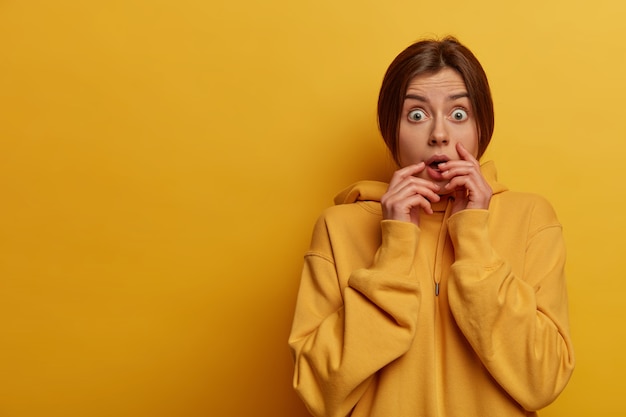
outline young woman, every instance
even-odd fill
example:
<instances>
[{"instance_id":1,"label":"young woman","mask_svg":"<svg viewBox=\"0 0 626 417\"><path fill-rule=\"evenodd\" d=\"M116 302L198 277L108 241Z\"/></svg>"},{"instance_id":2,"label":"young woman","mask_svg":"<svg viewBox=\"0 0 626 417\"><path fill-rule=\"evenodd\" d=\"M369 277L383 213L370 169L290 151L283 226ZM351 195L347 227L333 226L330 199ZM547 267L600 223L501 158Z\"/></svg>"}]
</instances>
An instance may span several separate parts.
<instances>
[{"instance_id":1,"label":"young woman","mask_svg":"<svg viewBox=\"0 0 626 417\"><path fill-rule=\"evenodd\" d=\"M564 273L565 253L562 229L550 204L537 195L513 192L497 181L493 162L478 163L490 140L494 127L493 105L486 75L474 55L454 38L419 41L402 52L391 64L383 80L378 103L379 126L385 142L399 167L388 184L362 181L341 192L317 222L305 261L290 340L295 366L293 385L314 417L394 417L494 417L529 416L554 401L567 384L575 364L569 330L566 285Z\"/></svg>"}]
</instances>

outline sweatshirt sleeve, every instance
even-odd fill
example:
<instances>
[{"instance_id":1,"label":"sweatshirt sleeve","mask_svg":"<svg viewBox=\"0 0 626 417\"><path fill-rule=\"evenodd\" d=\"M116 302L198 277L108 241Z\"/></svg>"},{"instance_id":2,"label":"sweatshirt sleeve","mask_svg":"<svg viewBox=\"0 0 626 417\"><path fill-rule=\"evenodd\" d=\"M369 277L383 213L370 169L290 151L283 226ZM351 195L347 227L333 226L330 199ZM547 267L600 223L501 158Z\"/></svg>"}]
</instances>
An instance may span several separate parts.
<instances>
[{"instance_id":1,"label":"sweatshirt sleeve","mask_svg":"<svg viewBox=\"0 0 626 417\"><path fill-rule=\"evenodd\" d=\"M371 267L353 271L344 290L340 286L327 227L322 218L316 226L310 251L306 255L289 343L295 362L293 385L313 416L335 417L348 415L364 393L376 372L408 351L414 337L418 314L420 289L416 280L410 278L420 230L414 224L386 220L382 221L382 242Z\"/></svg>"},{"instance_id":2,"label":"sweatshirt sleeve","mask_svg":"<svg viewBox=\"0 0 626 417\"><path fill-rule=\"evenodd\" d=\"M488 371L509 394L527 410L534 411L546 406L556 399L567 383L574 369L574 355L569 333L568 304L564 271L565 251L562 229L550 205L541 199L532 211L527 241L518 243L526 246L522 276L515 276L509 263L495 252L490 242L488 227L489 212L485 210L466 210L449 217L449 229L455 252L455 260L449 285L449 297L450 307L457 323Z\"/></svg>"}]
</instances>

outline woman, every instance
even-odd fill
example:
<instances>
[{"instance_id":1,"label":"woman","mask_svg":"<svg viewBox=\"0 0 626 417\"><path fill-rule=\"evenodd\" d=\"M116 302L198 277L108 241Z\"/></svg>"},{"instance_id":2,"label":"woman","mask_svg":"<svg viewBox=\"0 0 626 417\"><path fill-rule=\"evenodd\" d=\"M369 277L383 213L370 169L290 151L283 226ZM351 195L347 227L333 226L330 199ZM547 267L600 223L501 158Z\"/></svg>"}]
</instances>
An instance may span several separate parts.
<instances>
[{"instance_id":1,"label":"woman","mask_svg":"<svg viewBox=\"0 0 626 417\"><path fill-rule=\"evenodd\" d=\"M478 164L493 134L493 105L485 72L472 53L454 38L420 41L407 48L391 64L383 80L378 103L379 126L385 142L399 167L388 184L369 181L359 182L336 196L336 205L326 210L315 226L311 246L306 255L291 335L289 340L295 362L294 386L313 416L343 416L415 417L530 416L556 399L567 383L575 365L569 331L566 286L564 274L565 251L561 227L550 204L539 196L513 192L497 182L494 163Z\"/></svg>"}]
</instances>

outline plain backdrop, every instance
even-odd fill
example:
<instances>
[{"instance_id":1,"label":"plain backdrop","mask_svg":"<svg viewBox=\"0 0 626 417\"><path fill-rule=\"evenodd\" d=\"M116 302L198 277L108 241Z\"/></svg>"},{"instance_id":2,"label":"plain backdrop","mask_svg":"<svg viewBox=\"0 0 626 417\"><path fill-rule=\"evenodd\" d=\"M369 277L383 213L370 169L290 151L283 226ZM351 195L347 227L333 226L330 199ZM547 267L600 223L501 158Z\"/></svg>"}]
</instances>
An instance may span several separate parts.
<instances>
[{"instance_id":1,"label":"plain backdrop","mask_svg":"<svg viewBox=\"0 0 626 417\"><path fill-rule=\"evenodd\" d=\"M360 179L386 180L393 169L377 131L375 110L378 90L385 69L398 52L420 37L454 35L473 50L488 72L495 100L496 126L493 143L484 159L495 159L501 181L513 189L540 193L552 202L562 221L568 246L568 273L572 328L578 366L566 391L542 417L624 416L622 376L626 371L624 258L626 137L623 106L626 95L626 3L616 0L526 1L284 0L116 0L104 2L4 0L0 2L0 417L190 417L211 416L304 417L308 414L291 388L292 364L287 342L302 261L315 219L340 189Z\"/></svg>"}]
</instances>

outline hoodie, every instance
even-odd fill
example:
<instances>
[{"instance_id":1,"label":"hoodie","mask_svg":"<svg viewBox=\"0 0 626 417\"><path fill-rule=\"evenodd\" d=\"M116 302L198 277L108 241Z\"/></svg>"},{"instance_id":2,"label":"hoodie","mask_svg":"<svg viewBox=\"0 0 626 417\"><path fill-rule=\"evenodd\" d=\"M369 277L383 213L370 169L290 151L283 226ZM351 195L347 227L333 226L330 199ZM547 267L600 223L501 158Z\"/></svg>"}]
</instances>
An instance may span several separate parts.
<instances>
[{"instance_id":1,"label":"hoodie","mask_svg":"<svg viewBox=\"0 0 626 417\"><path fill-rule=\"evenodd\" d=\"M565 253L562 229L550 204L538 195L513 192L497 182L494 163L488 162L480 168L494 192L488 210L467 209L450 216L451 202L445 198L433 205L434 214L421 216L419 227L412 223L382 219L380 200L388 184L371 181L359 182L338 194L334 206L326 209L315 225L310 247L306 253L289 343L295 364L293 386L314 417L487 417L536 416L535 411L553 402L567 384L575 364L569 329L567 295L564 271Z\"/></svg>"}]
</instances>

